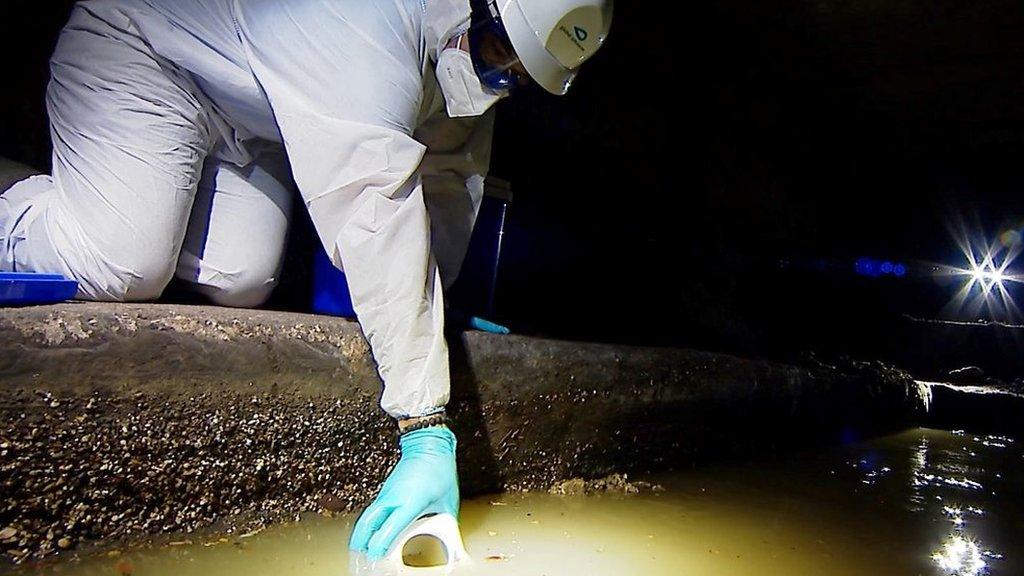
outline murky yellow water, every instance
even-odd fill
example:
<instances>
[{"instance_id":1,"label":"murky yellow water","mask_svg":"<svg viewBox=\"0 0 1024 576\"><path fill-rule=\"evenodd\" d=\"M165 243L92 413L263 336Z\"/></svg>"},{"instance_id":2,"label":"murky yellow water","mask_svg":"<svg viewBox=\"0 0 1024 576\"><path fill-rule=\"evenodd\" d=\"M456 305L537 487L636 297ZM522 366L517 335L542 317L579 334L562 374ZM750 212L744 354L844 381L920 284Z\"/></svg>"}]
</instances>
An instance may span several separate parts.
<instances>
[{"instance_id":1,"label":"murky yellow water","mask_svg":"<svg viewBox=\"0 0 1024 576\"><path fill-rule=\"evenodd\" d=\"M730 576L863 575L1024 575L1024 449L1011 439L920 429L837 449L780 455L680 472L655 479L667 488L662 494L559 496L544 494L512 494L464 501L461 521L465 542L474 562L456 574L586 576L615 575L726 575ZM126 553L117 558L99 557L48 568L41 573L89 576L114 576L129 572L136 576L220 576L347 575L351 569L345 546L353 517L300 522L211 546L191 545Z\"/></svg>"}]
</instances>

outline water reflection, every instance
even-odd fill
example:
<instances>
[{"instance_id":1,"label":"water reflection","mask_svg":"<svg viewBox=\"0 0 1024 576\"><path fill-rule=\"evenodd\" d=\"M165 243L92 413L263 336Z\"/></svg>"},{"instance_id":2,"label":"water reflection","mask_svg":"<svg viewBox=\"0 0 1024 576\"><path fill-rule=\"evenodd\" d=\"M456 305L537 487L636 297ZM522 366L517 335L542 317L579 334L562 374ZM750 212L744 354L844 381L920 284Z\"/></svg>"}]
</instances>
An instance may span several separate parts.
<instances>
[{"instance_id":1,"label":"water reflection","mask_svg":"<svg viewBox=\"0 0 1024 576\"><path fill-rule=\"evenodd\" d=\"M957 506L943 506L942 510L945 515L957 528L965 525L965 521L964 516L965 512L979 516L983 516L984 512L982 509L971 506L969 506L964 509Z\"/></svg>"},{"instance_id":2,"label":"water reflection","mask_svg":"<svg viewBox=\"0 0 1024 576\"><path fill-rule=\"evenodd\" d=\"M1002 554L985 548L977 536L969 533L970 523L985 516L985 510L979 505L963 504L973 492L982 495L985 488L980 477L988 472L997 479L1003 479L1000 470L986 471L977 452L972 446L962 445L959 450L951 450L939 456L944 460L941 469L963 473L960 477L929 472L929 443L927 437L923 437L910 457L910 477L912 498L917 512L924 512L931 496L938 503L951 496L949 489L959 489L959 494L954 493L960 503L941 505L940 514L952 524L952 530L931 557L940 570L951 576L977 576L989 573L990 566L986 559L995 560L1005 559ZM1013 444L1014 439L1003 436L967 436L963 430L956 430L951 433L956 438L969 439L973 444L993 449L1004 449Z\"/></svg>"},{"instance_id":3,"label":"water reflection","mask_svg":"<svg viewBox=\"0 0 1024 576\"><path fill-rule=\"evenodd\" d=\"M945 485L960 488L974 490L981 490L984 488L980 483L964 478L950 478L929 474L921 474L913 479L915 486L938 486Z\"/></svg>"},{"instance_id":4,"label":"water reflection","mask_svg":"<svg viewBox=\"0 0 1024 576\"><path fill-rule=\"evenodd\" d=\"M940 550L931 557L941 569L953 576L978 576L987 571L987 565L983 559L981 550L977 544L964 536L953 535L945 542Z\"/></svg>"},{"instance_id":5,"label":"water reflection","mask_svg":"<svg viewBox=\"0 0 1024 576\"><path fill-rule=\"evenodd\" d=\"M869 443L866 456L860 458L853 467L858 471L861 484L871 487L880 499L900 492L899 485L904 482L907 508L911 513L936 520L949 528L937 534L932 547L926 553L943 576L978 576L997 572L1004 555L987 547L981 538L993 533L995 520L987 519L986 506L1005 503L999 495L1004 484L1004 472L999 464L1004 462L1013 467L1020 456L1003 452L1014 447L1015 439L1004 436L975 436L958 429L949 434L921 430L910 447L904 476L899 469L894 471L876 456L885 453ZM891 461L890 465L898 468L898 461Z\"/></svg>"},{"instance_id":6,"label":"water reflection","mask_svg":"<svg viewBox=\"0 0 1024 576\"><path fill-rule=\"evenodd\" d=\"M927 467L928 459L928 450L929 442L927 437L922 437L911 454L910 462L911 492L911 510L916 512L922 511L925 503L925 499L922 488L922 484L918 483L917 479L924 474Z\"/></svg>"}]
</instances>

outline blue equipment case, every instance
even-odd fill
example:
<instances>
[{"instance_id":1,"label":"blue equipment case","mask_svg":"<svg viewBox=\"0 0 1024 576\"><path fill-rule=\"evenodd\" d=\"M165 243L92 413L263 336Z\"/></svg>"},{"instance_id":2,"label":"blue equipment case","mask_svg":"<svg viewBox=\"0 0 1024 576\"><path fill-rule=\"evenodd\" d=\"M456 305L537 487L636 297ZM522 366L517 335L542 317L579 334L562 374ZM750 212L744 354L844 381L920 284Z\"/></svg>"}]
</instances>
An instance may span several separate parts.
<instances>
[{"instance_id":1,"label":"blue equipment case","mask_svg":"<svg viewBox=\"0 0 1024 576\"><path fill-rule=\"evenodd\" d=\"M71 299L75 296L78 286L77 281L69 280L58 274L18 273L0 272L0 306L11 306L55 303Z\"/></svg>"},{"instance_id":2,"label":"blue equipment case","mask_svg":"<svg viewBox=\"0 0 1024 576\"><path fill-rule=\"evenodd\" d=\"M324 249L318 245L314 256L313 275L313 297L312 308L317 313L350 318L357 317L352 304L345 274L334 266Z\"/></svg>"}]
</instances>

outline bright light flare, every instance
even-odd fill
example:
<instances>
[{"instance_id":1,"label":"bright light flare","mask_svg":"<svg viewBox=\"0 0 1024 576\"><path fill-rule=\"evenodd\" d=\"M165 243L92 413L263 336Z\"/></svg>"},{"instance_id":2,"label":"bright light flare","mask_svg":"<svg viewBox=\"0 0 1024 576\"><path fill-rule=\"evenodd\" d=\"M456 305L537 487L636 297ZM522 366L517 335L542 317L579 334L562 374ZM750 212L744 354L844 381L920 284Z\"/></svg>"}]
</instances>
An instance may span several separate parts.
<instances>
[{"instance_id":1,"label":"bright light flare","mask_svg":"<svg viewBox=\"0 0 1024 576\"><path fill-rule=\"evenodd\" d=\"M960 289L947 308L947 312L959 316L964 313L977 318L985 307L992 317L1001 316L1011 319L1019 316L1019 311L1008 287L1010 283L1024 282L1024 278L1013 273L1009 268L1021 251L1021 243L1015 243L1009 246L997 241L992 243L972 241L964 231L956 235L956 242L963 255L966 267L941 267L946 272L942 275L963 277L964 281Z\"/></svg>"},{"instance_id":2,"label":"bright light flare","mask_svg":"<svg viewBox=\"0 0 1024 576\"><path fill-rule=\"evenodd\" d=\"M975 285L980 286L983 294L987 295L996 292L1001 292L1004 288L1004 283L1012 279L1003 272L1004 271L994 266L990 263L986 263L981 265L975 265L972 269L964 271L963 274L970 277L968 291L972 289Z\"/></svg>"}]
</instances>

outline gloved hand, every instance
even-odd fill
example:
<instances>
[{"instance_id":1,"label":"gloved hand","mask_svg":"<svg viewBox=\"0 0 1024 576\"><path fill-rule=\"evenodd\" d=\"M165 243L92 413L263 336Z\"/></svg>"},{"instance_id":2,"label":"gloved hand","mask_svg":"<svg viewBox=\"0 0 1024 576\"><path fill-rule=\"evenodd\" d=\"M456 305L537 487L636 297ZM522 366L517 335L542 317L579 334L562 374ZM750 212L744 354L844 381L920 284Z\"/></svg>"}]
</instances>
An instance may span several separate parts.
<instances>
[{"instance_id":1,"label":"gloved hand","mask_svg":"<svg viewBox=\"0 0 1024 576\"><path fill-rule=\"evenodd\" d=\"M401 458L384 483L376 499L362 514L354 527L349 546L353 552L366 552L370 560L384 557L395 540L412 522L427 513L449 513L457 517L459 506L459 494L455 461L456 438L446 426L435 426L409 432L400 437Z\"/></svg>"}]
</instances>

